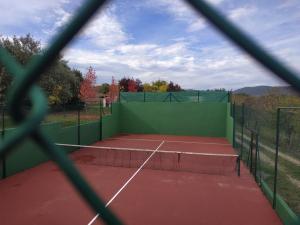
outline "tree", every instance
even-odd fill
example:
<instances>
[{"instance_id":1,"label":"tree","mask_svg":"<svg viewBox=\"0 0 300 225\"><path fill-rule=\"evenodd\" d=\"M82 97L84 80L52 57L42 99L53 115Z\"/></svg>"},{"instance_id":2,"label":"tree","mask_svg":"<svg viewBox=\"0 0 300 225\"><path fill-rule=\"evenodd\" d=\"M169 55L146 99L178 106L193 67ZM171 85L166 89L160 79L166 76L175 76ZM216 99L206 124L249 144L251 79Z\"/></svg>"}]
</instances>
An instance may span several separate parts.
<instances>
[{"instance_id":1,"label":"tree","mask_svg":"<svg viewBox=\"0 0 300 225\"><path fill-rule=\"evenodd\" d=\"M22 65L24 65L28 63L30 58L34 55L40 54L41 52L41 46L39 41L35 41L31 36L30 34L25 35L27 36L21 37L23 36L19 37L14 36L12 39L8 38L0 38L0 47L5 48L9 53L15 57L18 62ZM8 74L5 68L0 64L0 102L3 102L6 94L7 89L10 85L12 81L12 77Z\"/></svg>"},{"instance_id":2,"label":"tree","mask_svg":"<svg viewBox=\"0 0 300 225\"><path fill-rule=\"evenodd\" d=\"M89 68L81 83L80 88L80 98L81 100L86 102L89 98L95 98L96 96L96 92L94 88L96 81L96 74L95 70L91 67L89 67Z\"/></svg>"},{"instance_id":3,"label":"tree","mask_svg":"<svg viewBox=\"0 0 300 225\"><path fill-rule=\"evenodd\" d=\"M123 77L120 81L119 79L119 83L120 91L127 92L128 92L128 84L130 79L125 77Z\"/></svg>"},{"instance_id":4,"label":"tree","mask_svg":"<svg viewBox=\"0 0 300 225\"><path fill-rule=\"evenodd\" d=\"M128 83L128 92L137 92L137 87L136 82L132 79L130 79Z\"/></svg>"},{"instance_id":5,"label":"tree","mask_svg":"<svg viewBox=\"0 0 300 225\"><path fill-rule=\"evenodd\" d=\"M153 90L153 89L152 85L148 83L144 83L143 88L145 92L152 92Z\"/></svg>"},{"instance_id":6,"label":"tree","mask_svg":"<svg viewBox=\"0 0 300 225\"><path fill-rule=\"evenodd\" d=\"M168 85L167 90L168 92L172 92L181 91L182 90L180 86L178 84L174 84L171 80Z\"/></svg>"},{"instance_id":7,"label":"tree","mask_svg":"<svg viewBox=\"0 0 300 225\"><path fill-rule=\"evenodd\" d=\"M144 90L144 88L141 80L139 79L137 79L135 80L137 92L143 92Z\"/></svg>"},{"instance_id":8,"label":"tree","mask_svg":"<svg viewBox=\"0 0 300 225\"><path fill-rule=\"evenodd\" d=\"M132 92L143 91L143 87L142 82L138 79L134 80L133 78L129 78L123 77L119 82L120 91L127 92Z\"/></svg>"},{"instance_id":9,"label":"tree","mask_svg":"<svg viewBox=\"0 0 300 225\"><path fill-rule=\"evenodd\" d=\"M116 102L119 96L119 88L115 81L114 77L112 77L112 82L110 86L109 87L109 93L110 101L112 102Z\"/></svg>"},{"instance_id":10,"label":"tree","mask_svg":"<svg viewBox=\"0 0 300 225\"><path fill-rule=\"evenodd\" d=\"M110 89L110 85L107 83L103 83L100 88L99 91L100 89L100 93L105 94L109 93Z\"/></svg>"}]
</instances>

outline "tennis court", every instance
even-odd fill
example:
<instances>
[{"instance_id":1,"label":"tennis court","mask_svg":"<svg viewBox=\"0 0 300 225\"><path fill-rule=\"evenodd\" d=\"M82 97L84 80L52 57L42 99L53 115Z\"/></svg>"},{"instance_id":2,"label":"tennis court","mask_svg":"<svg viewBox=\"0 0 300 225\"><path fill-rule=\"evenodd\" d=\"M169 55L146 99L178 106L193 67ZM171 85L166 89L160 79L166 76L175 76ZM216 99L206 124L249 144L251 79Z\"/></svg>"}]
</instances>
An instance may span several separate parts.
<instances>
[{"instance_id":1,"label":"tennis court","mask_svg":"<svg viewBox=\"0 0 300 225\"><path fill-rule=\"evenodd\" d=\"M273 225L282 224L280 220L265 197L253 178L243 164L239 165L239 157L225 138L186 136L158 135L135 135L120 135L97 142L92 145L84 146L61 143L57 144L65 149L77 147L79 151L75 151L69 154L81 172L96 191L122 220L126 224L135 225L142 224L171 225L182 224L229 225L236 224L251 225L255 224L266 225ZM102 224L98 218L102 216L94 213L74 189L54 163L48 162L35 167L0 181L0 212L1 224L50 224Z\"/></svg>"}]
</instances>

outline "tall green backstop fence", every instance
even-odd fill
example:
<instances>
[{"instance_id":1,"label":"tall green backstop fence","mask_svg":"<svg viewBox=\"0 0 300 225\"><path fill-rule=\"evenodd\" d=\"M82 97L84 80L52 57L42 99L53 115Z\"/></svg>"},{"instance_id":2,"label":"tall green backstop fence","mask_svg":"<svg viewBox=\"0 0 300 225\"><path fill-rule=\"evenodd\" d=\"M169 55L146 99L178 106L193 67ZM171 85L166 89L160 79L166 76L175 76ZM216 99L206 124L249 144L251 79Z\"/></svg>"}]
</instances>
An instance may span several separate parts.
<instances>
[{"instance_id":1,"label":"tall green backstop fence","mask_svg":"<svg viewBox=\"0 0 300 225\"><path fill-rule=\"evenodd\" d=\"M32 139L43 151L47 156L57 163L59 167L69 179L76 189L88 203L95 212L101 214L101 218L105 223L110 224L118 225L123 223L105 206L104 201L100 198L76 169L71 161L53 142L39 126L47 112L47 99L41 89L36 84L42 74L58 56L64 47L71 42L74 37L89 20L104 4L106 0L87 0L74 16L72 16L70 21L54 39L47 49L41 55L34 57L28 64L24 66L17 62L6 49L0 47L0 62L4 66L6 71L13 77L14 81L10 89L8 100L8 109L13 119L18 125L15 133L1 141L0 146L0 158L13 151L18 144L28 138ZM231 22L217 10L212 6L203 0L186 0L193 8L207 19L230 40L260 63L266 68L291 85L300 92L300 79L297 74L266 51L258 44ZM29 112L25 115L20 107L25 98L30 100L32 106Z\"/></svg>"},{"instance_id":2,"label":"tall green backstop fence","mask_svg":"<svg viewBox=\"0 0 300 225\"><path fill-rule=\"evenodd\" d=\"M119 94L119 98L120 102L221 102L225 103L230 101L230 99L231 93L226 91L179 91L177 92L120 92Z\"/></svg>"}]
</instances>

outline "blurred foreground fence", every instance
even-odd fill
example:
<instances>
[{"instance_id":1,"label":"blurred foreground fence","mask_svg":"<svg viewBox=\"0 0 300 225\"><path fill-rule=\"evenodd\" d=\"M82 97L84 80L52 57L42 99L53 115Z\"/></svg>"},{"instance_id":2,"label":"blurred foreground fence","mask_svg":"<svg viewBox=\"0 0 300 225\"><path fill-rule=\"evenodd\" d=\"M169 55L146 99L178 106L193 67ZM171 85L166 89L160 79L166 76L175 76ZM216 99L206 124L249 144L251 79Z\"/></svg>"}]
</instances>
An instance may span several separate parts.
<instances>
[{"instance_id":1,"label":"blurred foreground fence","mask_svg":"<svg viewBox=\"0 0 300 225\"><path fill-rule=\"evenodd\" d=\"M103 201L93 190L77 170L65 154L61 153L59 149L45 133L40 129L39 125L46 114L46 107L45 103L47 100L43 92L35 84L41 75L57 57L61 51L75 36L88 21L104 3L104 0L87 0L79 10L55 38L46 50L38 57L34 57L25 67L20 64L4 49L0 47L0 62L14 79L9 100L9 110L14 119L18 124L15 134L1 142L0 149L0 158L4 157L7 153L11 152L17 144L23 141L28 137L43 149L43 152L47 154L62 170L76 189L90 205L96 213L101 213L101 219L108 224L122 224L114 214L106 207ZM207 19L217 28L230 40L236 45L245 51L265 67L282 79L293 85L300 92L300 83L299 76L266 51L241 30L231 22L217 10L205 1L201 0L185 0ZM20 108L20 104L27 96L33 105L29 114L24 114Z\"/></svg>"}]
</instances>

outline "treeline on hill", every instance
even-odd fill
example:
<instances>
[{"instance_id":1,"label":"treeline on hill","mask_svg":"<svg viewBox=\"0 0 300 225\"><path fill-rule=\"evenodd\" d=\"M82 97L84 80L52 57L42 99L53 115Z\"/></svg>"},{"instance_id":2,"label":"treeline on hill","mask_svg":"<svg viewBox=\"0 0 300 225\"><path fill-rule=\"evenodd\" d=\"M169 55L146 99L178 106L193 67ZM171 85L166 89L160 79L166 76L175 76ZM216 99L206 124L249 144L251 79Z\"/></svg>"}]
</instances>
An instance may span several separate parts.
<instances>
[{"instance_id":1,"label":"treeline on hill","mask_svg":"<svg viewBox=\"0 0 300 225\"><path fill-rule=\"evenodd\" d=\"M169 82L162 80L153 81L152 83L142 83L142 81L138 79L124 77L118 81L119 88L121 92L171 92L182 91L183 89L177 84L171 81ZM111 86L107 83L103 83L100 88L100 92L105 94L109 92L109 87Z\"/></svg>"},{"instance_id":2,"label":"treeline on hill","mask_svg":"<svg viewBox=\"0 0 300 225\"><path fill-rule=\"evenodd\" d=\"M39 81L39 85L44 89L47 95L48 99L50 105L66 104L70 104L79 101L79 97L80 85L83 79L82 73L76 69L72 69L68 66L66 61L62 57L58 57L52 64L48 70L42 75ZM34 40L30 34L23 37L4 38L0 38L0 46L8 50L8 52L14 56L21 65L26 65L33 56L38 57L42 53L41 42ZM7 93L7 89L11 84L12 78L7 72L5 68L0 63L0 102L3 102Z\"/></svg>"},{"instance_id":3,"label":"treeline on hill","mask_svg":"<svg viewBox=\"0 0 300 225\"><path fill-rule=\"evenodd\" d=\"M274 89L270 91L266 95L258 96L251 96L244 94L234 94L233 100L237 106L236 114L236 118L240 124L241 122L241 116L242 112L240 107L244 102L245 106L245 125L249 127L253 128L259 131L262 140L265 144L269 144L272 147L275 143L275 137L277 113L277 107L300 107L300 100L299 96L295 95L285 95L279 92ZM280 144L286 150L299 152L297 153L300 154L299 148L300 134L300 109L287 109L281 111L279 129L280 127L281 137Z\"/></svg>"}]
</instances>

